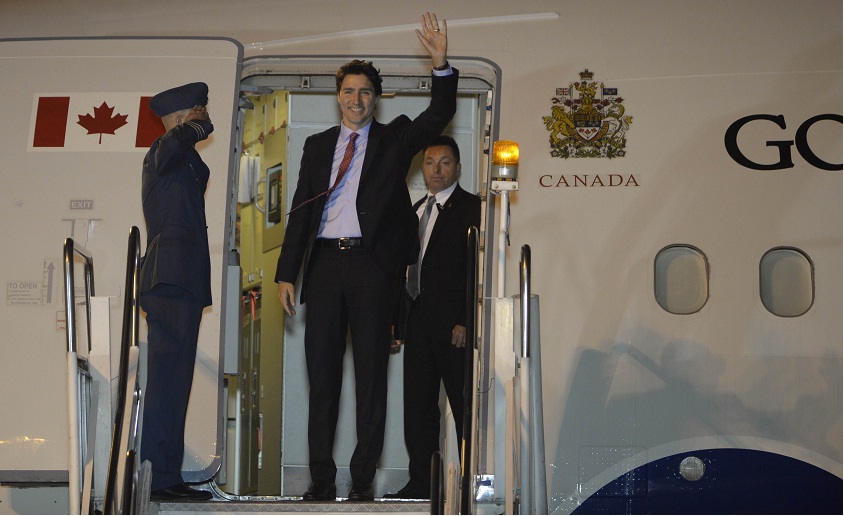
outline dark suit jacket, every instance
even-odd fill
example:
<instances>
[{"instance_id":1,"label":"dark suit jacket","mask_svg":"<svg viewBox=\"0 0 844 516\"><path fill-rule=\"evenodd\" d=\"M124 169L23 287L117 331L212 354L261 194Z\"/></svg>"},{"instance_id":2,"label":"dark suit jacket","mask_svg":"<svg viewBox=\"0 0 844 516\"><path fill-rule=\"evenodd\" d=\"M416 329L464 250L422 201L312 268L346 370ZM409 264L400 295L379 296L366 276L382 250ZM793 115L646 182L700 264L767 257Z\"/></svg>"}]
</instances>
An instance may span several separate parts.
<instances>
[{"instance_id":1,"label":"dark suit jacket","mask_svg":"<svg viewBox=\"0 0 844 516\"><path fill-rule=\"evenodd\" d=\"M442 341L450 341L453 328L458 324L466 327L467 249L467 234L470 227L480 227L481 199L476 195L471 194L462 189L458 184L444 205L440 208L421 263L420 280L420 295L410 308L415 312L413 320L424 321L424 330ZM408 336L412 338L412 333L420 328L407 327ZM418 208L426 198L422 198L414 206L414 210Z\"/></svg>"},{"instance_id":2,"label":"dark suit jacket","mask_svg":"<svg viewBox=\"0 0 844 516\"><path fill-rule=\"evenodd\" d=\"M405 114L385 125L373 120L370 130L366 153L364 157L356 205L365 249L390 277L397 277L404 266L415 261L418 251L417 232L418 220L412 210L406 183L406 177L412 159L421 149L442 132L451 120L456 110L456 98L458 71L454 68L451 76L433 76L430 106L412 121ZM289 218L274 281L295 282L303 262L315 239L326 200L325 196L292 213ZM334 152L340 130L339 126L309 137L305 142L298 182L292 203L293 208L328 189ZM309 268L305 262L301 300L304 304Z\"/></svg>"},{"instance_id":3,"label":"dark suit jacket","mask_svg":"<svg viewBox=\"0 0 844 516\"><path fill-rule=\"evenodd\" d=\"M211 306L210 263L204 196L210 171L194 147L197 142L206 138L213 130L212 122L204 120L194 120L188 123L178 125L166 133L153 143L144 160L142 176L142 195L143 211L147 229L147 242L146 253L141 266L140 289L141 293L147 292L160 283L176 285L190 291L203 306Z\"/></svg>"}]
</instances>

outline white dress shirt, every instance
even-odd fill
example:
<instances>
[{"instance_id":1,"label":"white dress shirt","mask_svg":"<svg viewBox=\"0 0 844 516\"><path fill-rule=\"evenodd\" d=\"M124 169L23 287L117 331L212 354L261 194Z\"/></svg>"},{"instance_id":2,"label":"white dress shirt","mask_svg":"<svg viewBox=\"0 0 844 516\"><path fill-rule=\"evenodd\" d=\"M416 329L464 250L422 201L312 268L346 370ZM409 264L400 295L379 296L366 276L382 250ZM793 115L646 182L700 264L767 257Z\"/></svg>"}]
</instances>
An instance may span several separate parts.
<instances>
[{"instance_id":1,"label":"white dress shirt","mask_svg":"<svg viewBox=\"0 0 844 516\"><path fill-rule=\"evenodd\" d=\"M420 244L421 248L418 263L421 265L424 254L439 212L456 188L457 181L449 187L435 194L436 199L434 208L432 208L426 228L423 240ZM423 202L417 210L417 216L420 220L424 211L426 202ZM429 196L432 195L429 191Z\"/></svg>"},{"instance_id":2,"label":"white dress shirt","mask_svg":"<svg viewBox=\"0 0 844 516\"><path fill-rule=\"evenodd\" d=\"M321 217L317 238L328 238L361 237L362 234L357 214L356 202L363 161L366 151L371 122L364 127L356 131L359 135L356 141L355 150L350 166L338 188L328 198ZM330 180L326 188L334 183L339 171L339 167L344 155L352 130L341 123L340 132L335 149ZM450 76L453 72L450 66L444 71L433 70L433 74L439 76ZM432 227L435 214L435 209L428 227ZM441 200L446 201L447 196Z\"/></svg>"},{"instance_id":3,"label":"white dress shirt","mask_svg":"<svg viewBox=\"0 0 844 516\"><path fill-rule=\"evenodd\" d=\"M327 199L322 215L317 237L322 238L362 237L357 211L356 202L362 169L362 165L368 142L368 135L371 127L371 123L356 131L359 135L355 143L355 150L352 160L346 173L338 187ZM335 149L331 175L327 188L334 183L338 174L340 164L344 156L352 130L341 123L340 132Z\"/></svg>"}]
</instances>

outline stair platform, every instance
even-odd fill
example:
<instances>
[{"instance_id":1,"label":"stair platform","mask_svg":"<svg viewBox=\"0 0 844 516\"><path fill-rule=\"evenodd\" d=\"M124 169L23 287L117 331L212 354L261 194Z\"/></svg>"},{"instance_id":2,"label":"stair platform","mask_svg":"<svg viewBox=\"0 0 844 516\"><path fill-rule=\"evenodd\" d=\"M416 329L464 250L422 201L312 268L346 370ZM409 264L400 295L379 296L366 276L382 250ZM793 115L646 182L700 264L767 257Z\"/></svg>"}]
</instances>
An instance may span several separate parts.
<instances>
[{"instance_id":1,"label":"stair platform","mask_svg":"<svg viewBox=\"0 0 844 516\"><path fill-rule=\"evenodd\" d=\"M241 499L231 500L214 499L200 502L149 502L149 514L188 514L211 513L242 514L271 513L279 514L308 513L321 513L340 514L344 513L387 514L430 514L430 501L418 501L376 500L372 502L349 502L343 499L331 502L304 502L297 498L254 497L250 500Z\"/></svg>"}]
</instances>

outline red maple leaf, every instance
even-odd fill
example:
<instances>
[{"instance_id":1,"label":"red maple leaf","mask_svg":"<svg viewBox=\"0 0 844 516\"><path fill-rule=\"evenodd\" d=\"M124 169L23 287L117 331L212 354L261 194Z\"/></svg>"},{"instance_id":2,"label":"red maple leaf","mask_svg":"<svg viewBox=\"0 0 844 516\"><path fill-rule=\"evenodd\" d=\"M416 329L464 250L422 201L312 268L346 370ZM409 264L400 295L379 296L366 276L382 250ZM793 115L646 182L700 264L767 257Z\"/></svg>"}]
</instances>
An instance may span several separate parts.
<instances>
[{"instance_id":1,"label":"red maple leaf","mask_svg":"<svg viewBox=\"0 0 844 516\"><path fill-rule=\"evenodd\" d=\"M81 115L77 115L79 119L77 123L88 131L87 134L95 134L100 133L99 144L102 144L102 134L110 134L114 135L116 130L126 124L128 115L117 114L112 116L115 107L110 107L104 102L98 107L94 107L94 117L89 114Z\"/></svg>"}]
</instances>

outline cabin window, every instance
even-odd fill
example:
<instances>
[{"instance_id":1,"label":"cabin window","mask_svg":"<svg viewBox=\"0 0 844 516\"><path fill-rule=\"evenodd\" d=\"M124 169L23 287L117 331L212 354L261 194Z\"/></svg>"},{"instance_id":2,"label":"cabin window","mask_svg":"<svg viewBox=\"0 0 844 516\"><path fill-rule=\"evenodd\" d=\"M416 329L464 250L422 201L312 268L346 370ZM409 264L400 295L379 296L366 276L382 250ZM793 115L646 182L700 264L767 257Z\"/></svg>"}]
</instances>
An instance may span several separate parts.
<instances>
[{"instance_id":1,"label":"cabin window","mask_svg":"<svg viewBox=\"0 0 844 516\"><path fill-rule=\"evenodd\" d=\"M814 298L814 269L812 263L806 254L795 248L781 247L772 249L765 253L760 261L759 277L760 293L761 300L766 309L773 314L782 317L796 317L805 314L813 304Z\"/></svg>"},{"instance_id":2,"label":"cabin window","mask_svg":"<svg viewBox=\"0 0 844 516\"><path fill-rule=\"evenodd\" d=\"M654 266L654 285L655 297L660 306L671 314L686 315L695 313L702 309L709 297L709 273L708 262L703 252L691 245L670 245L662 250L656 256Z\"/></svg>"}]
</instances>

